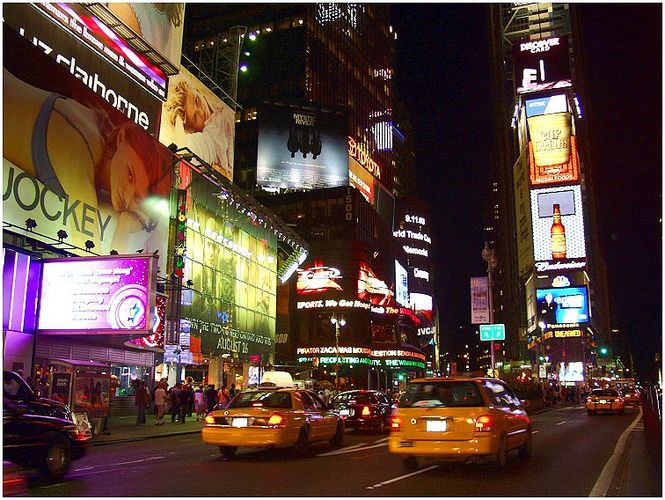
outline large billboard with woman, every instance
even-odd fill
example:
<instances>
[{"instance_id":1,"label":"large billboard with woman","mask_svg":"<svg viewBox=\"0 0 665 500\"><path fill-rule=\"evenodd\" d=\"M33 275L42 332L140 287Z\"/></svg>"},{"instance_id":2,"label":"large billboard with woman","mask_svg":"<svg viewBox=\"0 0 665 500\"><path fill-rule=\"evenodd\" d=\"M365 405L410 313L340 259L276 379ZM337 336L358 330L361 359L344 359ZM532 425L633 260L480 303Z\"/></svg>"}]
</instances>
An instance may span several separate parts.
<instances>
[{"instance_id":1,"label":"large billboard with woman","mask_svg":"<svg viewBox=\"0 0 665 500\"><path fill-rule=\"evenodd\" d=\"M94 252L104 255L115 249L120 253L133 253L141 249L166 255L169 218L169 197L171 174L171 156L169 151L136 124L75 78L70 73L5 26L4 31L3 90L3 220L19 228L26 228L26 220L31 219L37 224L30 229L36 239L40 234L54 239L61 229L67 233L64 240L81 248L92 242Z\"/></svg>"},{"instance_id":2,"label":"large billboard with woman","mask_svg":"<svg viewBox=\"0 0 665 500\"><path fill-rule=\"evenodd\" d=\"M169 92L167 101L163 105L160 132L160 141L167 146L174 142L179 148L186 147L232 182L233 180L234 140L235 124L235 112L186 69L181 68L179 74L169 78Z\"/></svg>"}]
</instances>

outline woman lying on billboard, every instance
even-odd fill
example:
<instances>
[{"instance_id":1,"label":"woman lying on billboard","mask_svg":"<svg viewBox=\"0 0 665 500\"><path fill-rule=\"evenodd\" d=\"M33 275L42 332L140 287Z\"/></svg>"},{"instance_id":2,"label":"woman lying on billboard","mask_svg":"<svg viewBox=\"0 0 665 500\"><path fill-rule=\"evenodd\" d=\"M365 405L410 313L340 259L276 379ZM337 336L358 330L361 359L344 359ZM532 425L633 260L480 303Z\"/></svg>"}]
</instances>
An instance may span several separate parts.
<instances>
[{"instance_id":1,"label":"woman lying on billboard","mask_svg":"<svg viewBox=\"0 0 665 500\"><path fill-rule=\"evenodd\" d=\"M133 252L144 244L157 224L143 203L148 196L167 196L170 184L168 157L159 149L155 140L124 116L104 106L96 95L78 99L85 103L29 85L3 68L4 111L3 156L60 196L86 203L93 207L112 206L117 224L110 247L122 252Z\"/></svg>"}]
</instances>

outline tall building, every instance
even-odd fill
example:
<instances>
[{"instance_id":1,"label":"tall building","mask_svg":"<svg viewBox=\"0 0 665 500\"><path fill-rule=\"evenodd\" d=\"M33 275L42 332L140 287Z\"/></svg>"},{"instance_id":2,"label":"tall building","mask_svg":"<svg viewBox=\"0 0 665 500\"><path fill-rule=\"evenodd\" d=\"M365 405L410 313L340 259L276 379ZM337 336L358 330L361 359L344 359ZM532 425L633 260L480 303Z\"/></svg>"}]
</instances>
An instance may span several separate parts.
<instances>
[{"instance_id":1,"label":"tall building","mask_svg":"<svg viewBox=\"0 0 665 500\"><path fill-rule=\"evenodd\" d=\"M494 291L495 320L506 324L508 355L516 359L530 359L539 366L541 376L571 384L593 374L598 347L609 342L611 331L606 269L600 248L593 182L594 165L589 146L589 128L582 110L588 97L585 92L582 44L575 6L568 3L490 4L490 25L494 112L493 131L496 140L493 161L490 217L486 230L499 258L498 277Z\"/></svg>"}]
</instances>

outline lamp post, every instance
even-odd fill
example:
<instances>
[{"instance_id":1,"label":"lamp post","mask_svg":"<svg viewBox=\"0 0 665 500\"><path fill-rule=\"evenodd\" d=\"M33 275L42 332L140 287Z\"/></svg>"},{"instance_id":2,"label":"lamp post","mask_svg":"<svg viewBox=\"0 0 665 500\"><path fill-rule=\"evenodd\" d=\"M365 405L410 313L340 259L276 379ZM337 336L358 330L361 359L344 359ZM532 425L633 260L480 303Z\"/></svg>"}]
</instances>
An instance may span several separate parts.
<instances>
[{"instance_id":1,"label":"lamp post","mask_svg":"<svg viewBox=\"0 0 665 500\"><path fill-rule=\"evenodd\" d=\"M489 317L489 323L493 324L494 320L493 307L493 289L492 272L496 267L498 263L494 249L489 247L489 242L485 241L484 244L484 248L481 254L484 261L487 262L488 286ZM492 339L490 343L491 357L491 364L492 376L495 377L495 357L494 340Z\"/></svg>"},{"instance_id":2,"label":"lamp post","mask_svg":"<svg viewBox=\"0 0 665 500\"><path fill-rule=\"evenodd\" d=\"M335 327L335 334L336 356L336 365L335 372L336 370L335 379L335 393L338 394L339 365L339 342L340 326L345 326L346 320L342 317L338 319L333 315L330 320Z\"/></svg>"}]
</instances>

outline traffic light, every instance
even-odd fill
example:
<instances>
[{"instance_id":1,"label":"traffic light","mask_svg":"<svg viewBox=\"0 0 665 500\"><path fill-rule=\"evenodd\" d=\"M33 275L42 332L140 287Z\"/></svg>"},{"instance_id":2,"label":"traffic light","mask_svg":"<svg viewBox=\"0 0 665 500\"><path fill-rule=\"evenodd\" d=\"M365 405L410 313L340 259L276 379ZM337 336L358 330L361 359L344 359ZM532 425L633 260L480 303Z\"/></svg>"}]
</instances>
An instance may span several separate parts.
<instances>
[{"instance_id":1,"label":"traffic light","mask_svg":"<svg viewBox=\"0 0 665 500\"><path fill-rule=\"evenodd\" d=\"M540 362L540 363L544 363L545 361L545 356L541 354L541 356L540 354L538 358Z\"/></svg>"},{"instance_id":2,"label":"traffic light","mask_svg":"<svg viewBox=\"0 0 665 500\"><path fill-rule=\"evenodd\" d=\"M399 373L397 378L400 382L405 380L405 375L403 373Z\"/></svg>"},{"instance_id":3,"label":"traffic light","mask_svg":"<svg viewBox=\"0 0 665 500\"><path fill-rule=\"evenodd\" d=\"M608 347L606 346L601 346L598 351L600 356L603 357L604 357L608 356L610 351Z\"/></svg>"}]
</instances>

